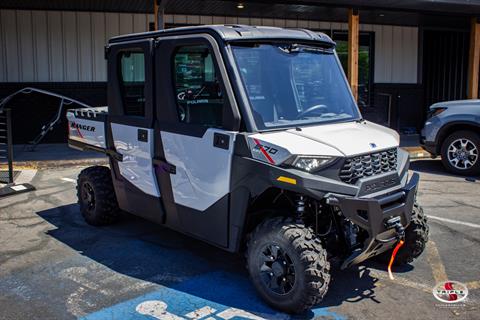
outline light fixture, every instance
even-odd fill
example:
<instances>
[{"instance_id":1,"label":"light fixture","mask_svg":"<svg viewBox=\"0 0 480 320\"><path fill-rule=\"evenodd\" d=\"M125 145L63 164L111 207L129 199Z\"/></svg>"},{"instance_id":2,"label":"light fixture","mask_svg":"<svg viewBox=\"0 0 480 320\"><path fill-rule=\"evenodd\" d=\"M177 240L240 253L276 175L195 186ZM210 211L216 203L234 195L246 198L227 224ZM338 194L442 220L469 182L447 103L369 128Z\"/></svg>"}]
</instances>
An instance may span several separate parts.
<instances>
[{"instance_id":1,"label":"light fixture","mask_svg":"<svg viewBox=\"0 0 480 320\"><path fill-rule=\"evenodd\" d=\"M238 9L244 9L244 4L242 3L238 3L237 6Z\"/></svg>"},{"instance_id":2,"label":"light fixture","mask_svg":"<svg viewBox=\"0 0 480 320\"><path fill-rule=\"evenodd\" d=\"M382 12L381 14L380 12L379 17L384 17L385 16Z\"/></svg>"}]
</instances>

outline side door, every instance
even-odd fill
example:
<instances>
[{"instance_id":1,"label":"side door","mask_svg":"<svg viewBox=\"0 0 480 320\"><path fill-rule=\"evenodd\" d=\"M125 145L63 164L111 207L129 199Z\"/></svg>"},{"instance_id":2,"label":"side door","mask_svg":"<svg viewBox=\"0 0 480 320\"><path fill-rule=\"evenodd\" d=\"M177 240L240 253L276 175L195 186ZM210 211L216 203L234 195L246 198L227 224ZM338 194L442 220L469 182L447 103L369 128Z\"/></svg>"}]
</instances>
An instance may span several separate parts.
<instances>
[{"instance_id":1,"label":"side door","mask_svg":"<svg viewBox=\"0 0 480 320\"><path fill-rule=\"evenodd\" d=\"M107 137L108 147L115 155L111 160L115 190L120 207L125 210L163 224L164 212L160 197L160 190L154 171L152 160L154 156L154 105L153 84L154 80L153 71L154 66L153 55L154 48L152 39L110 45L108 52L108 90L109 120L107 124L108 139Z\"/></svg>"},{"instance_id":2,"label":"side door","mask_svg":"<svg viewBox=\"0 0 480 320\"><path fill-rule=\"evenodd\" d=\"M161 167L160 184L169 186L169 192L164 194L163 200L168 211L167 224L180 231L196 236L219 246L227 247L228 243L228 226L230 182L234 144L240 121L238 110L218 46L213 37L205 34L160 39L156 48L157 78L156 88L157 102L157 124L159 131L159 143L161 147L156 155L157 163Z\"/></svg>"}]
</instances>

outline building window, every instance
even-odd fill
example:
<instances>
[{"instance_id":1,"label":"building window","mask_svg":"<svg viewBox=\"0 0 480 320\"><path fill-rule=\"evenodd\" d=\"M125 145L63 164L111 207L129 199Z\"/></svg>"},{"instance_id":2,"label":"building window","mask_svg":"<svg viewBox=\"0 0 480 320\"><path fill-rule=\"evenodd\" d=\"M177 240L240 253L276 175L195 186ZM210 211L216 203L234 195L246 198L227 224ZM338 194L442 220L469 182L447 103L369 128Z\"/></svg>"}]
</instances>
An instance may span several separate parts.
<instances>
[{"instance_id":1,"label":"building window","mask_svg":"<svg viewBox=\"0 0 480 320\"><path fill-rule=\"evenodd\" d=\"M187 46L181 47L175 51L173 59L173 76L178 116L180 121L184 123L199 125L210 127L221 127L224 103L224 99L214 63L214 57L210 49L204 45L199 45L195 46Z\"/></svg>"},{"instance_id":2,"label":"building window","mask_svg":"<svg viewBox=\"0 0 480 320\"><path fill-rule=\"evenodd\" d=\"M372 105L373 77L373 43L374 37L372 32L362 32L359 36L359 51L358 62L359 66L358 85L358 103L361 108L368 107ZM332 35L333 40L337 43L336 50L343 67L346 74L348 73L347 67L348 55L348 33L341 31L334 31Z\"/></svg>"},{"instance_id":3,"label":"building window","mask_svg":"<svg viewBox=\"0 0 480 320\"><path fill-rule=\"evenodd\" d=\"M143 52L137 50L135 51L123 51L119 53L120 57L120 85L123 103L124 114L128 116L136 116L145 117L145 95L144 91L145 87L145 58Z\"/></svg>"}]
</instances>

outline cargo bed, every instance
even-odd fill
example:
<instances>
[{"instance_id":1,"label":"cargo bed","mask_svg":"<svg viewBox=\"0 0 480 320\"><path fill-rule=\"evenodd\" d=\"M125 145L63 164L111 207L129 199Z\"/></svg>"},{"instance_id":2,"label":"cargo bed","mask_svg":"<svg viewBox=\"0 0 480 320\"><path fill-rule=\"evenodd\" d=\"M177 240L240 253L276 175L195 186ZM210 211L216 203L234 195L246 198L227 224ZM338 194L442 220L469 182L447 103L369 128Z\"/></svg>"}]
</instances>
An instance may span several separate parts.
<instances>
[{"instance_id":1,"label":"cargo bed","mask_svg":"<svg viewBox=\"0 0 480 320\"><path fill-rule=\"evenodd\" d=\"M105 153L107 153L106 132L106 125L108 114L108 107L103 107L73 109L67 110L68 128L68 145L75 149L82 150L93 150Z\"/></svg>"}]
</instances>

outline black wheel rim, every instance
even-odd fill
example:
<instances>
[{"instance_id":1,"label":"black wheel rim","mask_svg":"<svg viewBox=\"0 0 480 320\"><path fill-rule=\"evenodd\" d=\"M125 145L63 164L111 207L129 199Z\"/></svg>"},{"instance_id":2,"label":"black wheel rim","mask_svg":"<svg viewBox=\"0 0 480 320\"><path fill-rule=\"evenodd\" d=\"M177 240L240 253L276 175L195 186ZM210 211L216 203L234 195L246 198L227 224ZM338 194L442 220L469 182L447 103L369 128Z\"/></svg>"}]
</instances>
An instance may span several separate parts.
<instances>
[{"instance_id":1,"label":"black wheel rim","mask_svg":"<svg viewBox=\"0 0 480 320\"><path fill-rule=\"evenodd\" d=\"M82 200L87 210L90 211L94 210L95 206L95 194L92 186L88 182L84 182L82 186L82 193L81 191Z\"/></svg>"},{"instance_id":2,"label":"black wheel rim","mask_svg":"<svg viewBox=\"0 0 480 320\"><path fill-rule=\"evenodd\" d=\"M279 246L274 244L270 244L265 246L261 253L262 255L260 269L260 276L265 286L271 291L276 294L283 295L287 294L292 290L295 283L295 270L293 262L289 255Z\"/></svg>"}]
</instances>

